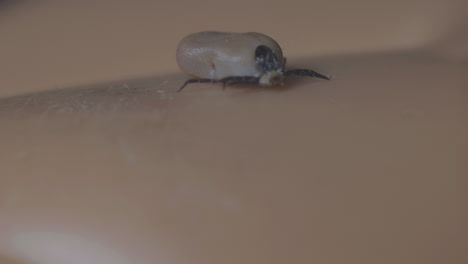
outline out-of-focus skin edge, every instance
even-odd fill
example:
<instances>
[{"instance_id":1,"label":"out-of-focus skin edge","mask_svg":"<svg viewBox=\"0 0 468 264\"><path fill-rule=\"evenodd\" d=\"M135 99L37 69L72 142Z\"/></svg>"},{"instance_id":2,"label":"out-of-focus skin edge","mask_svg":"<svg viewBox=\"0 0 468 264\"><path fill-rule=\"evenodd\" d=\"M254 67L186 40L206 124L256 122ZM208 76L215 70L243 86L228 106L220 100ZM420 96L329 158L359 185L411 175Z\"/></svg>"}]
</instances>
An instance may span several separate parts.
<instances>
[{"instance_id":1,"label":"out-of-focus skin edge","mask_svg":"<svg viewBox=\"0 0 468 264\"><path fill-rule=\"evenodd\" d=\"M195 96L228 96L234 94L248 94L260 92L283 92L293 89L298 89L303 86L307 86L311 89L319 87L324 83L331 82L309 77L288 77L283 86L277 86L265 87L256 85L244 86L246 85L229 86L223 89L222 85L209 83L193 84L180 93L176 93L182 83L193 77L181 72L172 74L115 82L93 84L75 87L56 88L45 91L0 98L0 117L15 118L48 114L113 112L137 110L150 110L157 105L165 104L179 98L185 98ZM334 63L326 63L322 60L313 59L300 61L299 65L303 66L310 65L313 60L313 65L317 66L323 63L327 66L318 68L329 76L334 73L330 66Z\"/></svg>"},{"instance_id":2,"label":"out-of-focus skin edge","mask_svg":"<svg viewBox=\"0 0 468 264\"><path fill-rule=\"evenodd\" d=\"M373 63L382 67L394 67L406 61L410 63L438 63L425 51L396 51L394 52L367 54L353 54L330 57L310 58L290 58L290 67L311 68L333 78L329 81L308 77L287 77L284 86L273 86L269 87L255 86L230 86L223 90L222 85L207 83L193 84L177 94L177 90L186 80L193 77L180 72L172 74L108 83L93 84L77 87L51 89L47 91L20 95L11 97L0 98L0 118L15 119L30 116L43 116L67 113L123 113L131 111L151 111L188 103L195 98L210 98L209 100L225 99L231 96L248 98L253 94L283 94L285 99L319 91L323 89L339 89L344 93L349 93L348 85L356 82L365 83L371 79L376 79L380 73L372 67ZM441 58L440 63L457 64L459 63Z\"/></svg>"}]
</instances>

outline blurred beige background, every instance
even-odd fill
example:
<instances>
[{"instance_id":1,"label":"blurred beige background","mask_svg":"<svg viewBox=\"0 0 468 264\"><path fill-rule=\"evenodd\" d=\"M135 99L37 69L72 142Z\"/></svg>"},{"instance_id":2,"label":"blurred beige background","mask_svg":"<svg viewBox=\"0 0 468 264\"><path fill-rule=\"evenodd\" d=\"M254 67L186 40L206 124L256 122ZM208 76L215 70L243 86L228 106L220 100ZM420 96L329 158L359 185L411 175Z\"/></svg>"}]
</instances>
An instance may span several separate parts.
<instances>
[{"instance_id":1,"label":"blurred beige background","mask_svg":"<svg viewBox=\"0 0 468 264\"><path fill-rule=\"evenodd\" d=\"M244 1L117 1L0 1L0 262L5 264L146 263L412 263L468 263L468 47L468 4L464 0L436 1ZM187 34L202 30L257 31L269 35L280 43L291 67L307 67L335 77L333 81L293 78L282 88L234 87L223 91L216 84L193 85L177 95L175 91L188 77L177 69L175 51L178 41Z\"/></svg>"},{"instance_id":2,"label":"blurred beige background","mask_svg":"<svg viewBox=\"0 0 468 264\"><path fill-rule=\"evenodd\" d=\"M180 39L190 33L207 30L234 31L238 32L255 31L264 33L279 41L288 57L320 56L376 52L424 47L463 35L464 41L455 39L466 48L467 5L465 0L449 0L371 1L365 0L351 1L225 1L213 0L193 1L130 1L126 0L106 1L2 1L0 14L1 58L0 97L33 91L150 76L178 71L175 61L175 50Z\"/></svg>"}]
</instances>

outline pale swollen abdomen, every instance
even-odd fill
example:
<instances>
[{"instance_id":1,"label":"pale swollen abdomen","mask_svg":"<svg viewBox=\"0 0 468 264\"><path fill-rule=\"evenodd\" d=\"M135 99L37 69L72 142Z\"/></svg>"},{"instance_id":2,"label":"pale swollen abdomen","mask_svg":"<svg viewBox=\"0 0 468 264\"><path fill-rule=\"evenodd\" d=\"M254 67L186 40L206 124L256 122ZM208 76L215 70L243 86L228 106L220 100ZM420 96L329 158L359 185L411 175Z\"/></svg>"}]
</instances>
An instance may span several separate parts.
<instances>
[{"instance_id":1,"label":"pale swollen abdomen","mask_svg":"<svg viewBox=\"0 0 468 264\"><path fill-rule=\"evenodd\" d=\"M214 80L218 80L226 77L237 76L245 76L260 77L265 72L257 64L255 54L256 48L261 45L266 46L272 50L280 62L284 62L281 48L273 39L260 33L251 32L247 33L232 33L208 31L191 34L182 39L178 46L176 55L178 64L181 70L188 74L192 75L199 78L206 78Z\"/></svg>"}]
</instances>

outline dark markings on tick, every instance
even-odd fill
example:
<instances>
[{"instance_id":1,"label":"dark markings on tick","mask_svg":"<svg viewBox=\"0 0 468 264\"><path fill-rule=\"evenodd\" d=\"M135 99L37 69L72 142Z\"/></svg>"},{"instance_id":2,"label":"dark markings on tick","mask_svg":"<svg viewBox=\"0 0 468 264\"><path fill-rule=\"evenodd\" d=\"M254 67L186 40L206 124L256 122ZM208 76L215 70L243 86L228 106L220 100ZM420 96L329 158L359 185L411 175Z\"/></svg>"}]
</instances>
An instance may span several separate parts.
<instances>
[{"instance_id":1,"label":"dark markings on tick","mask_svg":"<svg viewBox=\"0 0 468 264\"><path fill-rule=\"evenodd\" d=\"M277 70L282 68L283 67L274 53L269 47L262 45L260 45L256 48L255 53L255 57L257 65L265 72L269 72Z\"/></svg>"}]
</instances>

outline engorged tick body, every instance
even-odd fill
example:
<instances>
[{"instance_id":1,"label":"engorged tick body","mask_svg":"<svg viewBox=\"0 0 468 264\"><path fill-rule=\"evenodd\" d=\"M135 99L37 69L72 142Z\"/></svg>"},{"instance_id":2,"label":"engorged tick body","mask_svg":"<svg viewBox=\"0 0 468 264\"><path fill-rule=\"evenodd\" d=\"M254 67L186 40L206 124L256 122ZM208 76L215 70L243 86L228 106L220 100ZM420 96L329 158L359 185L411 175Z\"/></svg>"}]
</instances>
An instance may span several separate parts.
<instances>
[{"instance_id":1,"label":"engorged tick body","mask_svg":"<svg viewBox=\"0 0 468 264\"><path fill-rule=\"evenodd\" d=\"M177 49L177 61L181 70L197 78L188 80L182 85L178 91L181 91L188 83L222 83L223 87L227 85L244 84L268 86L282 84L285 76L294 75L316 77L323 79L329 80L330 78L311 70L305 69L299 69L285 70L286 59L283 56L282 51L278 43L268 36L258 33L253 32L245 33L233 33L208 31L191 34L182 39Z\"/></svg>"}]
</instances>

